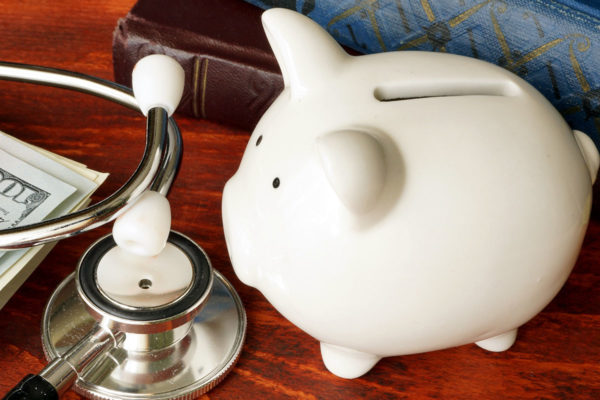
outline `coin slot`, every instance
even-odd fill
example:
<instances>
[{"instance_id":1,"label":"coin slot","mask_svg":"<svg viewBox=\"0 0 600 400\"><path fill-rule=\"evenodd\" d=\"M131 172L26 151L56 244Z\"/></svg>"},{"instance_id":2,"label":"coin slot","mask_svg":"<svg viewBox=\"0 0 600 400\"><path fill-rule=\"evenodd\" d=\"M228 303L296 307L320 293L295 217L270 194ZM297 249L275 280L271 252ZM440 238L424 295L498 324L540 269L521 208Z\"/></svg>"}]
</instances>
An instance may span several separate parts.
<instances>
[{"instance_id":1,"label":"coin slot","mask_svg":"<svg viewBox=\"0 0 600 400\"><path fill-rule=\"evenodd\" d=\"M520 92L519 88L514 82L508 81L490 82L425 82L395 85L391 84L376 87L373 94L376 99L382 102L386 102L412 100L430 98L453 97L478 96L498 96L502 97L517 96Z\"/></svg>"}]
</instances>

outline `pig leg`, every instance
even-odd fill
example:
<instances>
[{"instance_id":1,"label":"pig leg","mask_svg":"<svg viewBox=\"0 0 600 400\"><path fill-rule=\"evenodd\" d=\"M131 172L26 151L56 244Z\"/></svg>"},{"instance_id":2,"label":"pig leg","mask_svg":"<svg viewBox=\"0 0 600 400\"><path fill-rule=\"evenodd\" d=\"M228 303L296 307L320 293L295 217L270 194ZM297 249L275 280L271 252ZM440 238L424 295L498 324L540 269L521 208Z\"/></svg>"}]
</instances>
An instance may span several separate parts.
<instances>
[{"instance_id":1,"label":"pig leg","mask_svg":"<svg viewBox=\"0 0 600 400\"><path fill-rule=\"evenodd\" d=\"M340 377L348 379L354 379L368 372L382 357L373 354L365 353L344 347L329 344L321 342L320 345L322 357L325 365L330 372Z\"/></svg>"},{"instance_id":2,"label":"pig leg","mask_svg":"<svg viewBox=\"0 0 600 400\"><path fill-rule=\"evenodd\" d=\"M514 329L499 335L480 341L476 342L475 344L484 349L489 351L496 352L501 352L506 350L510 348L514 343L516 339L518 329Z\"/></svg>"}]
</instances>

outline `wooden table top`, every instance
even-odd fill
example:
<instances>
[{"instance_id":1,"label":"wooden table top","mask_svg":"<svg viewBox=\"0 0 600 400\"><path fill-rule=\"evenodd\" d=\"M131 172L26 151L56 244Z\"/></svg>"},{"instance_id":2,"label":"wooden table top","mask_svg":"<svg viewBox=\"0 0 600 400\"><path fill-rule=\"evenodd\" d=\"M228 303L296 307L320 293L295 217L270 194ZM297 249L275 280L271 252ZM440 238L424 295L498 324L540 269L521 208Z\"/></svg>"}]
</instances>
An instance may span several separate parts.
<instances>
[{"instance_id":1,"label":"wooden table top","mask_svg":"<svg viewBox=\"0 0 600 400\"><path fill-rule=\"evenodd\" d=\"M203 397L213 399L257 398L281 399L292 398L306 399L399 398L424 399L600 399L600 271L597 264L600 259L600 203L595 202L588 232L581 255L566 285L546 309L520 329L516 344L505 353L490 353L472 345L428 353L384 359L363 377L353 380L340 379L327 372L321 361L318 342L281 317L257 290L243 285L235 276L228 257L221 224L221 190L236 169L248 139L248 133L201 120L179 117L178 121L184 136L185 149L182 167L170 196L173 213L173 228L196 240L208 253L214 266L232 282L243 300L248 316L247 340L238 364L220 385ZM121 186L134 169L143 151L144 119L130 111L102 100L61 90L0 81L0 129L32 143L87 164L93 169L110 172L111 176L94 197L97 201ZM125 15L133 4L133 0L105 0L73 1L30 0L26 1L0 1L0 59L68 69L112 80L111 39L117 19ZM97 238L109 230L102 228L79 236L61 241L0 313L0 393L5 393L27 373L40 371L45 364L40 338L40 322L45 303L61 280L73 271L80 255ZM75 392L69 391L64 398L81 399Z\"/></svg>"}]
</instances>

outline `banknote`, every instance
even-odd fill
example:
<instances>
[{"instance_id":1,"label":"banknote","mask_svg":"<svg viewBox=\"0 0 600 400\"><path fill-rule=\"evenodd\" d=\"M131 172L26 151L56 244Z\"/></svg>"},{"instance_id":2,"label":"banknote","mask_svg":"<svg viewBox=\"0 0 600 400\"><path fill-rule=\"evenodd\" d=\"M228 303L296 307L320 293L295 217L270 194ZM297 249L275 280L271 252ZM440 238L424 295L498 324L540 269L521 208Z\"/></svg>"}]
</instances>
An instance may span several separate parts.
<instances>
[{"instance_id":1,"label":"banknote","mask_svg":"<svg viewBox=\"0 0 600 400\"><path fill-rule=\"evenodd\" d=\"M0 200L7 208L0 207L0 227L7 228L11 228L19 225L30 214L39 207L43 205L44 201L48 199L50 193L43 190L12 174L0 167Z\"/></svg>"},{"instance_id":2,"label":"banknote","mask_svg":"<svg viewBox=\"0 0 600 400\"><path fill-rule=\"evenodd\" d=\"M89 169L84 165L27 143L0 131L0 150L58 179L63 182L67 182L77 190L42 219L47 219L66 214L80 207L106 178L108 174L102 173ZM27 249L10 251L0 251L0 276L18 261L27 253Z\"/></svg>"},{"instance_id":3,"label":"banknote","mask_svg":"<svg viewBox=\"0 0 600 400\"><path fill-rule=\"evenodd\" d=\"M106 174L100 174L95 171L90 170L81 164L28 144L17 139L9 135L0 132L0 149L14 157L38 169L55 178L72 186L77 190L70 196L57 208L49 214L46 218L52 218L67 213L83 200L90 196L93 191L99 186L95 181L98 175L102 175L106 178Z\"/></svg>"},{"instance_id":4,"label":"banknote","mask_svg":"<svg viewBox=\"0 0 600 400\"><path fill-rule=\"evenodd\" d=\"M30 209L35 208L38 216L45 220L83 208L90 202L90 196L107 177L107 174L91 170L85 165L24 142L0 131L0 166L3 176L10 177L1 187L0 191L15 196L20 201L29 197ZM10 251L0 252L0 309L35 269L55 243L49 243L31 248ZM53 208L47 203L50 199L45 198L41 204L36 203L39 199L39 195L32 194L45 192L54 195L53 190L48 190L48 184L52 182L56 183L55 179L76 189L68 189L63 195L72 192L63 201L52 199L55 203L59 203L56 207L44 216L45 212L39 212L41 207ZM33 210L25 217L20 219L19 226L33 222L32 216ZM2 163L17 163L19 173L14 172ZM29 166L37 170L34 175L29 175ZM39 176L44 177L42 186L37 184ZM0 201L6 200L0 194ZM12 156L13 160L8 157L4 153ZM30 176L38 177L30 180Z\"/></svg>"},{"instance_id":5,"label":"banknote","mask_svg":"<svg viewBox=\"0 0 600 400\"><path fill-rule=\"evenodd\" d=\"M41 221L76 191L75 187L54 177L40 169L36 168L0 149L0 229L8 229Z\"/></svg>"}]
</instances>

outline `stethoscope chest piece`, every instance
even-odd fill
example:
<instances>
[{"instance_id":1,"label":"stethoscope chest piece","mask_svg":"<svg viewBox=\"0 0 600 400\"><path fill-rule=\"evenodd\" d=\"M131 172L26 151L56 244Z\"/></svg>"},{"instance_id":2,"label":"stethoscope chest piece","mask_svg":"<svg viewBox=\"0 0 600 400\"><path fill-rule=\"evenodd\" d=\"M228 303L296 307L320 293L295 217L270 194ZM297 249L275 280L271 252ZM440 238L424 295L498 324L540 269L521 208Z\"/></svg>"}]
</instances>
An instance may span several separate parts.
<instances>
[{"instance_id":1,"label":"stethoscope chest piece","mask_svg":"<svg viewBox=\"0 0 600 400\"><path fill-rule=\"evenodd\" d=\"M83 255L76 271L64 280L51 296L44 313L42 327L42 343L47 358L51 361L64 355L82 342L89 348L101 345L81 340L87 336L96 341L94 331L99 330L106 331L114 343L107 351L92 362L83 366L73 388L84 397L103 399L186 399L201 395L216 386L234 366L240 354L246 332L246 315L241 301L234 288L220 273L212 269L208 258L202 249L186 236L171 231L167 245L184 260L185 284L172 287L157 287L161 293L145 296L145 291L152 290L153 278L147 274L132 278L130 268L122 278L110 279L102 260L109 259L118 248L110 235L99 240ZM131 282L137 287L126 293L119 290ZM152 299L149 305L145 299Z\"/></svg>"}]
</instances>

